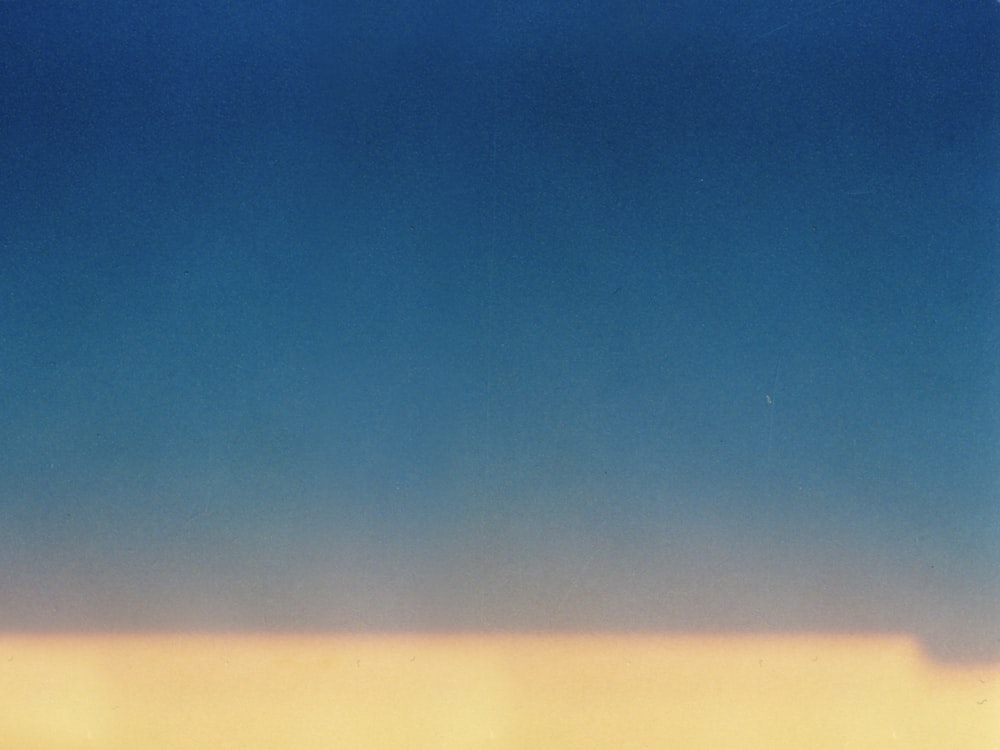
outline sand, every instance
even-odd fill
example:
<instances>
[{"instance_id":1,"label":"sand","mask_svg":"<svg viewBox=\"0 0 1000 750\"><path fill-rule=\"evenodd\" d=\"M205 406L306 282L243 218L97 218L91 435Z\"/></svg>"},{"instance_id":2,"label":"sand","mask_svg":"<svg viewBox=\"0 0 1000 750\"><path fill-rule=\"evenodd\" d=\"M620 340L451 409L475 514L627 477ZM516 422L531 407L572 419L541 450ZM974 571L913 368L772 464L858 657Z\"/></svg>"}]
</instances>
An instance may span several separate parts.
<instances>
[{"instance_id":1,"label":"sand","mask_svg":"<svg viewBox=\"0 0 1000 750\"><path fill-rule=\"evenodd\" d=\"M21 750L95 748L106 750L228 748L243 750L359 748L505 748L531 750L650 748L796 750L903 748L910 750L996 750L1000 745L1000 665L943 665L926 660L915 641L906 637L527 635L197 635L39 636L0 634L0 747Z\"/></svg>"}]
</instances>

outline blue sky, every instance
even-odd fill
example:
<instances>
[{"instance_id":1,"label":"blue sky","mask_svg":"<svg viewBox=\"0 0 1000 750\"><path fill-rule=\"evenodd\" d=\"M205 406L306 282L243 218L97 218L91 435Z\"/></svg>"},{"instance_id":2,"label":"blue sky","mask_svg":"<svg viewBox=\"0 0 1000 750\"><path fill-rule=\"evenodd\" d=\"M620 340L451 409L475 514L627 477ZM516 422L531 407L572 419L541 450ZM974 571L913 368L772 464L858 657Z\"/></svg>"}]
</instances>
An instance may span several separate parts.
<instances>
[{"instance_id":1,"label":"blue sky","mask_svg":"<svg viewBox=\"0 0 1000 750\"><path fill-rule=\"evenodd\" d=\"M464 3L347 3L218 8L12 3L2 7L0 263L0 520L0 626L9 629L507 629L913 631L944 657L995 655L998 647L998 261L1000 5L969 0L956 3L716 3L498 3L473 11Z\"/></svg>"}]
</instances>

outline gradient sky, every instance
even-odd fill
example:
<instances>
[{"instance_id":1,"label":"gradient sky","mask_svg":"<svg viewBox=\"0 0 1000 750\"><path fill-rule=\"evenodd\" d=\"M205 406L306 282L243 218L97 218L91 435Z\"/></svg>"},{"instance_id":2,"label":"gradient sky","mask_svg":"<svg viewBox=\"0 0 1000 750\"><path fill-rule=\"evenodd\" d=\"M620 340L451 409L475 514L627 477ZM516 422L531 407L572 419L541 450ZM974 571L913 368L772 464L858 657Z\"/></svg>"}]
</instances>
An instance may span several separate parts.
<instances>
[{"instance_id":1,"label":"gradient sky","mask_svg":"<svg viewBox=\"0 0 1000 750\"><path fill-rule=\"evenodd\" d=\"M899 2L471 2L262 4L13 2L0 5L0 624L6 630L246 629L379 630L908 631L948 658L1000 656L1000 4L987 0Z\"/></svg>"}]
</instances>

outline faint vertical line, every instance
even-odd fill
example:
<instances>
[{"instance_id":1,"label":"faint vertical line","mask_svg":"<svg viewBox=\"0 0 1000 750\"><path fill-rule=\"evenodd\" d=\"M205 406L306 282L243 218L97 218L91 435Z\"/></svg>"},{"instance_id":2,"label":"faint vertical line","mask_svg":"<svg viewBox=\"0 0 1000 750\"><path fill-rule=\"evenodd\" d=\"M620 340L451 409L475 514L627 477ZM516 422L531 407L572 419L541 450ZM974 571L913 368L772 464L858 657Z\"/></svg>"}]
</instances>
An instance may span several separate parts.
<instances>
[{"instance_id":1,"label":"faint vertical line","mask_svg":"<svg viewBox=\"0 0 1000 750\"><path fill-rule=\"evenodd\" d=\"M494 36L492 70L492 89L489 169L491 194L490 203L489 233L487 257L487 327L486 398L485 412L487 440L487 468L491 455L491 439L492 396L495 296L496 250L498 239L498 214L499 192L497 177L499 110L499 57L498 53L500 16L500 0L494 5Z\"/></svg>"},{"instance_id":2,"label":"faint vertical line","mask_svg":"<svg viewBox=\"0 0 1000 750\"><path fill-rule=\"evenodd\" d=\"M496 0L493 11L493 39L490 71L491 77L491 120L489 146L489 175L490 187L489 232L487 244L486 369L484 420L483 482L481 506L479 515L481 550L488 550L490 546L488 536L490 526L487 509L492 507L495 500L495 482L493 462L493 396L495 329L495 295L496 255L498 240L499 187L498 182L498 162L500 74L501 1ZM479 628L487 627L487 600L489 595L484 584L478 587L479 595L477 619ZM489 567L488 561L484 559L483 571Z\"/></svg>"}]
</instances>

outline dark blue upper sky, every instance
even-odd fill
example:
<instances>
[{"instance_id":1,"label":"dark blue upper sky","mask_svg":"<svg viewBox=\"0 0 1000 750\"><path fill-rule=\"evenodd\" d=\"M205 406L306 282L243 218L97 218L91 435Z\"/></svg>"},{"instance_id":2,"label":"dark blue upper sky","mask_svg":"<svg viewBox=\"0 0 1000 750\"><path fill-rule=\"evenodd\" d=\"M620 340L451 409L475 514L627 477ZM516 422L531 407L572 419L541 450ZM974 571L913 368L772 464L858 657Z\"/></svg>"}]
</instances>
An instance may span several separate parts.
<instances>
[{"instance_id":1,"label":"dark blue upper sky","mask_svg":"<svg viewBox=\"0 0 1000 750\"><path fill-rule=\"evenodd\" d=\"M997 654L1000 616L1000 5L994 2L497 2L265 4L3 3L0 12L0 570L0 628L143 628L801 630L908 630L952 658Z\"/></svg>"}]
</instances>

